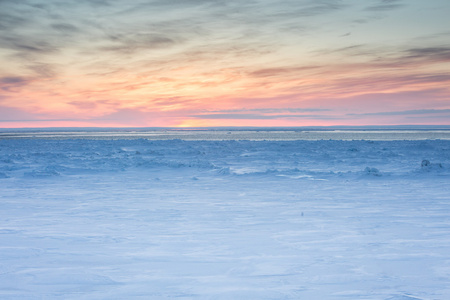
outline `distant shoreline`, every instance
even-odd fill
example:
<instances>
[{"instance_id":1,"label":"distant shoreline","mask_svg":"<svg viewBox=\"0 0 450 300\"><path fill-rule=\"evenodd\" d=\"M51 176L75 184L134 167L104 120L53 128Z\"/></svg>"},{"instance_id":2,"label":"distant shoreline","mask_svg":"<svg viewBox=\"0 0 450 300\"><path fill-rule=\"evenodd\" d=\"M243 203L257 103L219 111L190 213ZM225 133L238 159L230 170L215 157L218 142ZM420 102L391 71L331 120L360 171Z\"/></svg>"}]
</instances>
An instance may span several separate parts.
<instances>
[{"instance_id":1,"label":"distant shoreline","mask_svg":"<svg viewBox=\"0 0 450 300\"><path fill-rule=\"evenodd\" d=\"M165 140L172 140L199 141L203 140L210 141L235 140L268 141L325 140L371 140L375 141L406 140L450 140L450 126L439 127L435 126L407 127L389 126L391 127L327 127L315 128L311 127L269 128L231 127L223 128L110 128L36 128L0 130L0 140L17 139L50 139L54 140L73 139L107 140L130 139Z\"/></svg>"}]
</instances>

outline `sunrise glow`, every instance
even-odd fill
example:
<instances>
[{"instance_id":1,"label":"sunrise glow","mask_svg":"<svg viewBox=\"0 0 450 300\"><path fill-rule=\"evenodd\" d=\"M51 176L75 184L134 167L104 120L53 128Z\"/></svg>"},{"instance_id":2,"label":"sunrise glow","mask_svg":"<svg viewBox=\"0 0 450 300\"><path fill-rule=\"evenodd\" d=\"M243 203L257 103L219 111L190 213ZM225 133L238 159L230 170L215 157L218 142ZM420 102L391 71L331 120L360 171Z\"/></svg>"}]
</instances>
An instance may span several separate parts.
<instances>
[{"instance_id":1,"label":"sunrise glow","mask_svg":"<svg viewBox=\"0 0 450 300\"><path fill-rule=\"evenodd\" d=\"M249 2L235 1L122 1L114 0L58 1L0 1L0 127L131 127L274 126L381 125L422 124L450 124L450 18L450 3L446 0L422 1L382 0L360 1L275 1L261 0Z\"/></svg>"}]
</instances>

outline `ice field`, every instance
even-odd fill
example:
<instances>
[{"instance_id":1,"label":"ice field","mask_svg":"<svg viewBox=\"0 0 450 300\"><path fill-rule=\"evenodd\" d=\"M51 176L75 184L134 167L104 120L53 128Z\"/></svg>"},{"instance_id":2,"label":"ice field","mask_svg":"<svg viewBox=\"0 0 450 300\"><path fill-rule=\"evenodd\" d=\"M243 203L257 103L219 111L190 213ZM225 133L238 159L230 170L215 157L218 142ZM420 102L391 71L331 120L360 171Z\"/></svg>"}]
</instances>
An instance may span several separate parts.
<instances>
[{"instance_id":1,"label":"ice field","mask_svg":"<svg viewBox=\"0 0 450 300\"><path fill-rule=\"evenodd\" d=\"M385 300L450 299L450 140L383 141L355 140L246 141L242 140L204 141L129 139L24 139L0 139L0 299L332 299Z\"/></svg>"}]
</instances>

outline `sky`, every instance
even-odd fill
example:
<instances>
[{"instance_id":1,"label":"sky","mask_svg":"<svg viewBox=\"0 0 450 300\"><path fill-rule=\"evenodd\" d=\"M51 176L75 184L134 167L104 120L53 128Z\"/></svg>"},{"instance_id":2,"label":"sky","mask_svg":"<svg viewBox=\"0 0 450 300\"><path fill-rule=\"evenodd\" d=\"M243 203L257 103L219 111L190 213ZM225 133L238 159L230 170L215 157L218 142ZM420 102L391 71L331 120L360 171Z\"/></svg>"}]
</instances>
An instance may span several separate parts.
<instances>
[{"instance_id":1,"label":"sky","mask_svg":"<svg viewBox=\"0 0 450 300\"><path fill-rule=\"evenodd\" d=\"M227 0L0 0L0 128L40 127L185 127L220 126L319 126L342 125L450 125L450 0Z\"/></svg>"}]
</instances>

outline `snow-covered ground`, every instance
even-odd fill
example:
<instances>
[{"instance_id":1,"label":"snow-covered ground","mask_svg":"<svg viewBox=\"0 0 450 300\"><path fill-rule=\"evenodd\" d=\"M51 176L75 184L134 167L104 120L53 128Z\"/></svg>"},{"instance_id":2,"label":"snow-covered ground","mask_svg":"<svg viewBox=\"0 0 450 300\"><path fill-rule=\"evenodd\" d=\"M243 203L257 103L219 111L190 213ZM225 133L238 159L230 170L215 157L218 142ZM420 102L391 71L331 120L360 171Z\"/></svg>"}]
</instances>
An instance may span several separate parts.
<instances>
[{"instance_id":1,"label":"snow-covered ground","mask_svg":"<svg viewBox=\"0 0 450 300\"><path fill-rule=\"evenodd\" d=\"M84 140L0 139L0 299L350 299L410 300L415 299L450 299L450 140L398 141L262 141L104 140Z\"/></svg>"}]
</instances>

